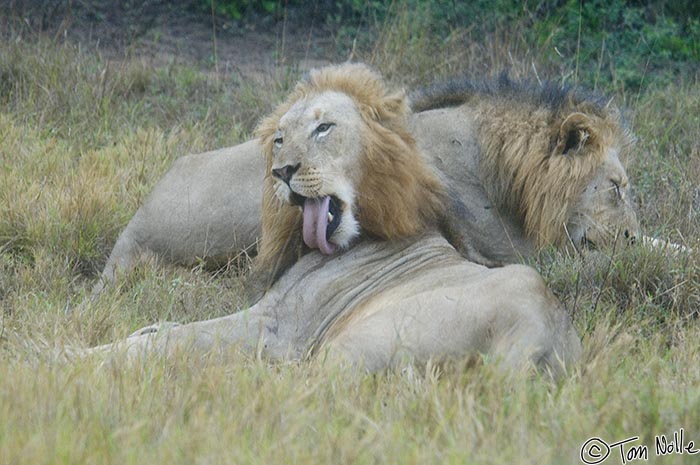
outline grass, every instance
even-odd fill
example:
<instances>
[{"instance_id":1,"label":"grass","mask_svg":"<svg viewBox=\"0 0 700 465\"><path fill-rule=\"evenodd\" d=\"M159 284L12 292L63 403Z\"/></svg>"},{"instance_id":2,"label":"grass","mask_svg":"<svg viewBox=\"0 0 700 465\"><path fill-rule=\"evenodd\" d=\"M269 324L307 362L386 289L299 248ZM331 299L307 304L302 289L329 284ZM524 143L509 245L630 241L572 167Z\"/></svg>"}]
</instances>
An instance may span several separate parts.
<instances>
[{"instance_id":1,"label":"grass","mask_svg":"<svg viewBox=\"0 0 700 465\"><path fill-rule=\"evenodd\" d=\"M654 436L684 428L688 440L700 441L700 328L696 322L700 305L700 141L700 84L697 80L666 88L651 88L634 94L609 89L628 106L639 144L635 157L627 162L644 231L694 247L690 254L672 255L659 250L607 250L586 259L547 253L534 263L572 315L585 347L583 366L557 384L536 378L506 379L489 365L467 366L463 362L401 374L358 375L313 363L273 364L234 353L149 361L130 367L116 360L102 366L93 361L65 365L52 360L50 347L108 342L156 320L192 321L234 312L240 288L239 277L232 271L211 272L145 265L89 307L73 311L89 291L120 231L171 162L182 155L239 143L249 137L256 120L284 95L302 70L286 67L275 69L262 81L251 82L190 63L154 64L144 57L105 58L98 49L33 33L0 43L0 464L148 463L578 463L579 446L595 435L610 443L634 436L649 446L651 463L694 463L695 456L676 455L657 460L653 448ZM461 71L490 74L509 64L514 74L565 79L573 71L536 46L525 48L522 36L501 31L488 38L473 37L468 30L454 30L446 40L424 32L408 40L408 32L422 27L419 19L398 15L378 30L383 42L355 50L356 57L375 63L393 82L415 86ZM621 463L613 455L604 463Z\"/></svg>"}]
</instances>

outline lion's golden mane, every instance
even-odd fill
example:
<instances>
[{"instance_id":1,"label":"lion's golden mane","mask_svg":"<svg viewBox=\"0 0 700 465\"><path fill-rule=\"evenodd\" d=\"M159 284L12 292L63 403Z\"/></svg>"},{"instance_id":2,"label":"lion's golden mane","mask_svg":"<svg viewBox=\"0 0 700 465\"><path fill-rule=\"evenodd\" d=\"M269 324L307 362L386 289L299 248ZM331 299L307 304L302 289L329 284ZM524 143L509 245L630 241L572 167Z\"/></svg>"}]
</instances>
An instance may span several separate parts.
<instances>
[{"instance_id":1,"label":"lion's golden mane","mask_svg":"<svg viewBox=\"0 0 700 465\"><path fill-rule=\"evenodd\" d=\"M562 225L567 223L571 211L586 184L604 160L606 148L612 145L611 140L620 138L620 125L615 116L594 115L593 110L580 108L566 117L560 127L551 127L534 137L526 132L515 134L507 127L491 127L485 140L481 169L486 175L484 183L497 203L512 206L522 215L525 232L528 236L535 238L538 248L549 244L564 245L569 240ZM574 152L567 158L557 155L568 150ZM553 148L550 141L556 141Z\"/></svg>"},{"instance_id":2,"label":"lion's golden mane","mask_svg":"<svg viewBox=\"0 0 700 465\"><path fill-rule=\"evenodd\" d=\"M465 105L474 119L480 149L480 179L492 202L507 213L516 216L526 235L532 238L537 249L548 245L565 246L570 240L564 227L587 184L609 155L606 150L617 146L627 155L636 140L623 119L620 111L611 101L575 88L559 86L551 83L537 84L514 81L504 74L496 80L487 82L453 81L424 90L412 97L411 107L414 112Z\"/></svg>"},{"instance_id":3,"label":"lion's golden mane","mask_svg":"<svg viewBox=\"0 0 700 465\"><path fill-rule=\"evenodd\" d=\"M364 124L357 135L362 138L362 152L360 159L362 176L357 187L357 218L364 234L387 241L415 235L441 223L444 201L444 189L434 171L426 164L406 126L409 108L403 91L390 91L379 74L365 65L348 63L314 70L296 85L289 97L261 122L256 130L266 161L266 172L264 180L262 212L262 235L254 269L259 273L272 273L272 281L297 260L304 250L301 231L301 209L281 201L274 194L274 181L271 175L273 141L281 118L296 103L328 91L342 92L353 100Z\"/></svg>"}]
</instances>

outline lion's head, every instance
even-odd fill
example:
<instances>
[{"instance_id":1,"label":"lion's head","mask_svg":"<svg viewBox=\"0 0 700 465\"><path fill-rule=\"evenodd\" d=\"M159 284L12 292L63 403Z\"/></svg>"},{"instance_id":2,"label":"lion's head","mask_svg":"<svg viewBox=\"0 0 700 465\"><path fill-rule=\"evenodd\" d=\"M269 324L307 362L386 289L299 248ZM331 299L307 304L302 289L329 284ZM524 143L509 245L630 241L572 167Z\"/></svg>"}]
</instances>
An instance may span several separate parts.
<instances>
[{"instance_id":1,"label":"lion's head","mask_svg":"<svg viewBox=\"0 0 700 465\"><path fill-rule=\"evenodd\" d=\"M631 155L635 139L621 124L619 112L610 108L606 113L599 115L572 112L562 122L556 144L549 162L549 172L563 180L568 178L572 186L561 190L567 211L560 207L561 215L565 217L565 228L551 231L547 237L555 243L569 242L577 246L594 246L606 244L620 237L632 241L639 235L639 226L632 202L629 180L621 161ZM538 221L558 221L555 215L553 220L543 218Z\"/></svg>"},{"instance_id":2,"label":"lion's head","mask_svg":"<svg viewBox=\"0 0 700 465\"><path fill-rule=\"evenodd\" d=\"M620 234L631 239L638 234L638 224L630 197L628 177L620 161L630 156L635 139L624 123L620 111L607 99L574 88L557 85L514 81L504 74L499 79L484 82L465 80L436 85L415 95L411 107L417 112L439 108L459 106L465 114L465 121L474 121L478 146L479 177L492 202L503 212L513 216L536 247L602 244Z\"/></svg>"},{"instance_id":3,"label":"lion's head","mask_svg":"<svg viewBox=\"0 0 700 465\"><path fill-rule=\"evenodd\" d=\"M407 108L403 92L389 92L377 72L362 64L343 64L313 71L297 85L289 98L261 123L257 131L267 160L267 171L263 201L263 229L258 260L265 267L285 268L294 261L295 250L302 241L308 249L318 249L326 255L346 248L362 233L388 240L414 235L437 224L444 204L442 185L416 148L414 141L405 128Z\"/></svg>"},{"instance_id":4,"label":"lion's head","mask_svg":"<svg viewBox=\"0 0 700 465\"><path fill-rule=\"evenodd\" d=\"M520 197L510 201L518 203L524 215L525 231L535 239L538 246L553 244L561 247L570 244L577 246L602 245L620 237L631 240L637 237L639 226L631 200L629 180L620 159L629 155L635 139L621 122L619 113L615 108L580 105L576 108L563 110L552 123L547 145L541 152L541 157L534 151L521 165L522 175L516 175L514 187L508 194Z\"/></svg>"}]
</instances>

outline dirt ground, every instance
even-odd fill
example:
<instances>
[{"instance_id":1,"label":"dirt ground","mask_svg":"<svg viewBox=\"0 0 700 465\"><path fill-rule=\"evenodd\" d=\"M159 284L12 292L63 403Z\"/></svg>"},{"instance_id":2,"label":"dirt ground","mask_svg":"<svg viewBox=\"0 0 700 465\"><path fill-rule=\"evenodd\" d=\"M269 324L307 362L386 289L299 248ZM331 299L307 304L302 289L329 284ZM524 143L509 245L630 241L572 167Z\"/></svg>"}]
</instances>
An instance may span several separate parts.
<instances>
[{"instance_id":1,"label":"dirt ground","mask_svg":"<svg viewBox=\"0 0 700 465\"><path fill-rule=\"evenodd\" d=\"M33 40L40 35L58 40L66 40L87 47L94 47L109 60L142 57L157 66L175 62L196 65L210 70L236 74L243 78L253 78L257 75L268 73L273 67L288 64L304 70L329 63L338 51L332 34L323 23L327 13L321 1L312 16L302 14L294 9L284 9L279 15L248 14L240 21L208 13L191 2L172 2L153 0L78 1L12 0L0 8L0 36L4 39Z\"/></svg>"}]
</instances>

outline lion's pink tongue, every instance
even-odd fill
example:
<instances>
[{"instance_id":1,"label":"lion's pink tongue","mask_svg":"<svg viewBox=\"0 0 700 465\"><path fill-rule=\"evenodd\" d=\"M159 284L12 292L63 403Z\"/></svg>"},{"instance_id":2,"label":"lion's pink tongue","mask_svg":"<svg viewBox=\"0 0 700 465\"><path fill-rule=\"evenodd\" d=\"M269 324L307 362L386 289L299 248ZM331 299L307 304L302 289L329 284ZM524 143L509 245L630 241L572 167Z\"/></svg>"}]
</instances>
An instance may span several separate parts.
<instances>
[{"instance_id":1,"label":"lion's pink tongue","mask_svg":"<svg viewBox=\"0 0 700 465\"><path fill-rule=\"evenodd\" d=\"M329 211L330 195L319 199L306 199L303 208L303 239L307 246L311 248L317 248L324 254L329 255L335 252L335 245L328 243L326 239L328 211Z\"/></svg>"}]
</instances>

